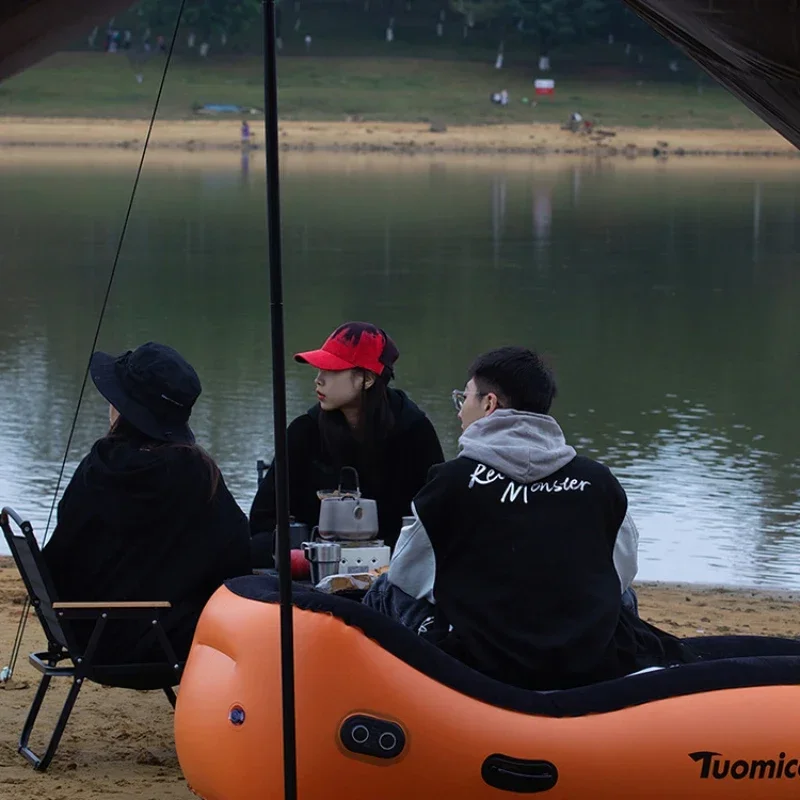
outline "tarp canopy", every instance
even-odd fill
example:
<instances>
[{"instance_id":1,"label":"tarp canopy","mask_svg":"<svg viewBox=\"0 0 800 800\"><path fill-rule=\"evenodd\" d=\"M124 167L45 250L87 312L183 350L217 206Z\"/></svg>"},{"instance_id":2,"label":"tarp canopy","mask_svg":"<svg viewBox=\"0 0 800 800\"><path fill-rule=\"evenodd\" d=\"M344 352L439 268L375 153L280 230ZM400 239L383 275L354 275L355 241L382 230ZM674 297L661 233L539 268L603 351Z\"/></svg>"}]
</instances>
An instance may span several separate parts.
<instances>
[{"instance_id":1,"label":"tarp canopy","mask_svg":"<svg viewBox=\"0 0 800 800\"><path fill-rule=\"evenodd\" d=\"M657 31L680 47L714 78L742 100L749 108L796 146L800 148L800 3L796 0L624 0L634 10Z\"/></svg>"},{"instance_id":2,"label":"tarp canopy","mask_svg":"<svg viewBox=\"0 0 800 800\"><path fill-rule=\"evenodd\" d=\"M105 23L117 13L133 5L132 0L0 0L0 81L20 72L56 51L64 45L86 33L96 25Z\"/></svg>"},{"instance_id":3,"label":"tarp canopy","mask_svg":"<svg viewBox=\"0 0 800 800\"><path fill-rule=\"evenodd\" d=\"M628 5L664 36L680 46L712 76L735 94L751 109L796 146L800 146L800 2L796 0L620 0ZM53 52L65 43L131 5L130 0L0 0L0 81L13 75Z\"/></svg>"}]
</instances>

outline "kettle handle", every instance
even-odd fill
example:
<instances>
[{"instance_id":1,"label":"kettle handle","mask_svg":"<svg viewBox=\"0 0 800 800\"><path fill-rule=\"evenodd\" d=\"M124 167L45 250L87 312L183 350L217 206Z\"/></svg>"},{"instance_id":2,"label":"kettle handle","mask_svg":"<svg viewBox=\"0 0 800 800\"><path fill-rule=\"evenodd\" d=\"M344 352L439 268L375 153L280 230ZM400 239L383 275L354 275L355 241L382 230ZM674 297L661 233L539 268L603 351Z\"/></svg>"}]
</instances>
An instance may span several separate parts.
<instances>
[{"instance_id":1,"label":"kettle handle","mask_svg":"<svg viewBox=\"0 0 800 800\"><path fill-rule=\"evenodd\" d=\"M354 467L350 466L343 466L340 471L340 480L338 489L340 494L342 491L343 477L345 472L352 472L355 482L355 491L356 495L360 497L360 487L359 476L357 471Z\"/></svg>"}]
</instances>

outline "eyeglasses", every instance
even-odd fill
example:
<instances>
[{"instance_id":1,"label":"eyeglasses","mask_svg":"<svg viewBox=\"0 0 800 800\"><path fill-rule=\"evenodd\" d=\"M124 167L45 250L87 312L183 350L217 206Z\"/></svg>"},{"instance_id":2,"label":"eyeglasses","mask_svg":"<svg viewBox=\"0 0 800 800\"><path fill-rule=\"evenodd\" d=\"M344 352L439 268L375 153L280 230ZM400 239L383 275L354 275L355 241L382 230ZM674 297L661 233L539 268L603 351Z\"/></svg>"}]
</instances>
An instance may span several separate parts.
<instances>
[{"instance_id":1,"label":"eyeglasses","mask_svg":"<svg viewBox=\"0 0 800 800\"><path fill-rule=\"evenodd\" d=\"M451 394L454 406L457 412L460 412L469 394L460 390L453 390ZM474 392L474 395L481 398L487 394L483 392Z\"/></svg>"}]
</instances>

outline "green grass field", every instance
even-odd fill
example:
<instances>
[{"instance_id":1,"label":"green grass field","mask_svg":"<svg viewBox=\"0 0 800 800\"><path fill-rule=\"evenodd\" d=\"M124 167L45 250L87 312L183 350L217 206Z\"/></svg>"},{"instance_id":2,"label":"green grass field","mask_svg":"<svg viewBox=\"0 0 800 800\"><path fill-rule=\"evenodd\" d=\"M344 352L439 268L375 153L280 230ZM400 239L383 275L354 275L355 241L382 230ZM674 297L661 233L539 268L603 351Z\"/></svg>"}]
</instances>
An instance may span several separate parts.
<instances>
[{"instance_id":1,"label":"green grass field","mask_svg":"<svg viewBox=\"0 0 800 800\"><path fill-rule=\"evenodd\" d=\"M729 93L705 80L700 93L696 84L636 81L622 73L612 78L606 73L579 78L572 75L560 81L556 72L556 94L532 106L521 99L535 100L531 68L494 70L491 64L465 61L290 56L279 59L281 117L298 120L341 120L351 115L373 120L410 122L440 120L449 124L480 124L510 122L563 122L573 109L604 125L653 126L680 128L765 128L764 124ZM164 58L160 56L136 68L126 56L95 53L62 53L0 85L0 115L111 118L145 118L152 112ZM261 60L254 57L230 60L175 59L170 66L160 107L161 118L182 119L196 117L193 107L206 103L234 104L263 108ZM489 102L490 92L506 88L510 95L510 105L502 108ZM134 77L138 70L144 75L141 85Z\"/></svg>"}]
</instances>

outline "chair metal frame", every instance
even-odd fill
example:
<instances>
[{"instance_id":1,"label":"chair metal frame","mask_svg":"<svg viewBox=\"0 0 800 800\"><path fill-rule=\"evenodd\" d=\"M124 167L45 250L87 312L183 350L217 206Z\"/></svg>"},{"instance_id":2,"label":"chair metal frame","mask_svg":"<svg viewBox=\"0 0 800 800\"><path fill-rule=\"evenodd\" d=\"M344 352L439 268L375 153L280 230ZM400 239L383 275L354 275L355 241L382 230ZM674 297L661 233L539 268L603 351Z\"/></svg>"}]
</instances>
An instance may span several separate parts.
<instances>
[{"instance_id":1,"label":"chair metal frame","mask_svg":"<svg viewBox=\"0 0 800 800\"><path fill-rule=\"evenodd\" d=\"M48 642L47 650L29 654L29 661L42 675L19 738L18 751L37 771L45 771L53 759L80 691L86 680L112 687L161 689L174 709L176 697L173 687L179 683L183 668L159 620L159 612L172 607L168 601L93 602L59 602L31 525L10 508L5 506L0 513L0 524L32 605ZM97 646L108 623L120 619L150 621L165 657L164 662L124 664L95 664ZM72 683L44 754L39 756L29 747L29 740L51 681L54 677L71 679ZM80 647L71 626L73 620L95 621L85 649ZM12 529L11 521L19 531Z\"/></svg>"}]
</instances>

